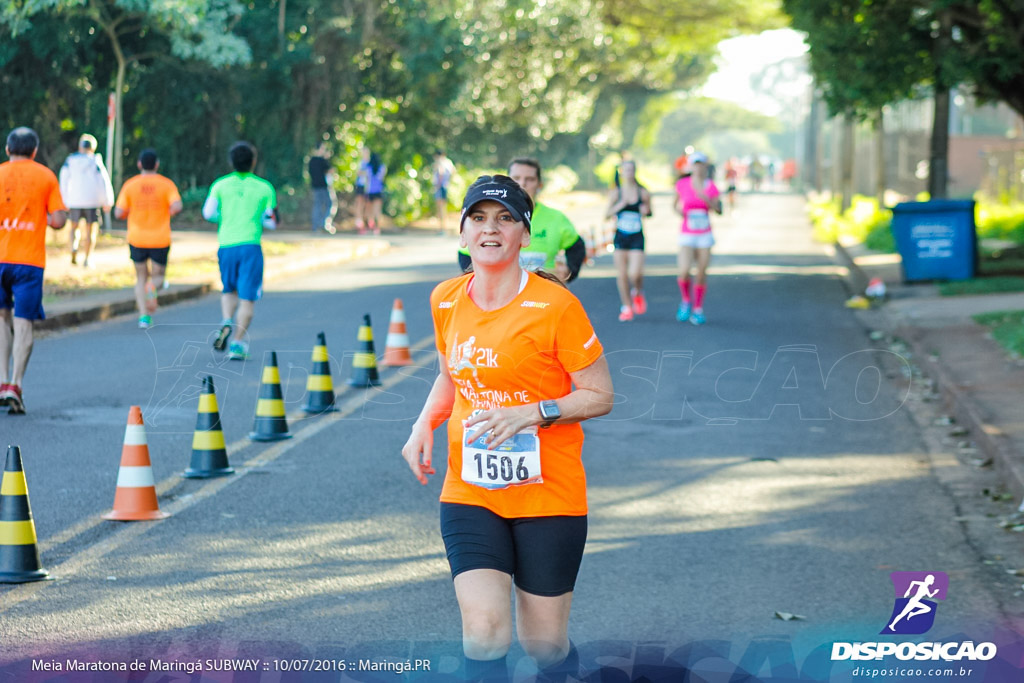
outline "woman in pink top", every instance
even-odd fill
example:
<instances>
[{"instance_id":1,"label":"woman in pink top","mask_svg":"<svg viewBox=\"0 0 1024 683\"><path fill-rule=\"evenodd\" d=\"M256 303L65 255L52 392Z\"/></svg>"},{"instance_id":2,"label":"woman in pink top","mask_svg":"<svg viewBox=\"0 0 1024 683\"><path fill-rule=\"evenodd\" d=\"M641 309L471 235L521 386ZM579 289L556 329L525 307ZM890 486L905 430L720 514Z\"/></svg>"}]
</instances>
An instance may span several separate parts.
<instances>
[{"instance_id":1,"label":"woman in pink top","mask_svg":"<svg viewBox=\"0 0 1024 683\"><path fill-rule=\"evenodd\" d=\"M710 221L710 211L721 212L720 192L708 175L707 157L698 151L689 156L684 175L676 183L677 200L676 208L682 216L681 231L678 240L680 249L678 256L678 282L682 298L675 318L681 322L688 320L695 325L704 325L703 301L706 290L706 272L710 259L710 250L714 243ZM690 271L695 263L696 271L693 287L690 286Z\"/></svg>"}]
</instances>

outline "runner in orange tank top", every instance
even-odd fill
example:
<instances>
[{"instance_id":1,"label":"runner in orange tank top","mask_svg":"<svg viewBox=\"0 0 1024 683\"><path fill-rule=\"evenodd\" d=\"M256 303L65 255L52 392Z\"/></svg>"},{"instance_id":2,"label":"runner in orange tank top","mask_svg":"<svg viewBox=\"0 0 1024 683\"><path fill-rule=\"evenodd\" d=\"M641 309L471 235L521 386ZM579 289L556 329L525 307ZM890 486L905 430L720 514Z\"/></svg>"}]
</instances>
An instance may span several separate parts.
<instances>
[{"instance_id":1,"label":"runner in orange tank top","mask_svg":"<svg viewBox=\"0 0 1024 683\"><path fill-rule=\"evenodd\" d=\"M586 486L582 458L583 432L579 422L609 413L613 402L612 384L602 347L580 302L560 282L520 269L518 251L529 244L533 200L510 178L500 175L479 177L466 193L460 225L460 241L471 253L474 271L440 284L430 297L441 370L402 453L417 479L424 485L432 473L433 430L448 420L448 467L441 495L441 527L461 613L467 681L507 679L506 655L511 644L513 620L509 592L515 584L517 636L526 653L536 660L542 680L559 680L578 675L578 655L566 636L572 595L586 540Z\"/></svg>"}]
</instances>

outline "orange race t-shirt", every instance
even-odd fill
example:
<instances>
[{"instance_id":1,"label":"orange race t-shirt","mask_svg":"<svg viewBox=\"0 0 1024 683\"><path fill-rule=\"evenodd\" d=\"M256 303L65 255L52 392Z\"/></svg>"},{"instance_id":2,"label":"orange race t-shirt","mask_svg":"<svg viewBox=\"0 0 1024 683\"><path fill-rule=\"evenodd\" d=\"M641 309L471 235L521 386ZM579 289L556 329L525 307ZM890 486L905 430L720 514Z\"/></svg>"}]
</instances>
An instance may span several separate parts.
<instances>
[{"instance_id":1,"label":"orange race t-shirt","mask_svg":"<svg viewBox=\"0 0 1024 683\"><path fill-rule=\"evenodd\" d=\"M45 267L45 242L47 223L47 214L66 209L61 197L57 177L49 168L32 160L25 159L0 163L0 262Z\"/></svg>"},{"instance_id":2,"label":"orange race t-shirt","mask_svg":"<svg viewBox=\"0 0 1024 683\"><path fill-rule=\"evenodd\" d=\"M125 182L117 199L116 206L127 212L128 241L130 245L142 248L161 248L171 246L171 218L169 210L171 204L182 199L174 182L160 174L142 174L131 178Z\"/></svg>"},{"instance_id":3,"label":"orange race t-shirt","mask_svg":"<svg viewBox=\"0 0 1024 683\"><path fill-rule=\"evenodd\" d=\"M579 300L564 287L531 273L525 286L512 302L495 311L483 311L466 293L472 274L442 282L430 295L437 349L445 359L456 390L453 410L448 423L448 467L440 499L444 502L482 506L505 518L564 515L583 515L587 513L586 482L582 459L583 430L580 424L558 425L538 430L542 481L496 489L485 488L462 480L462 459L463 421L476 409L484 410L526 404L563 397L571 392L571 373L586 368L601 357L604 351Z\"/></svg>"}]
</instances>

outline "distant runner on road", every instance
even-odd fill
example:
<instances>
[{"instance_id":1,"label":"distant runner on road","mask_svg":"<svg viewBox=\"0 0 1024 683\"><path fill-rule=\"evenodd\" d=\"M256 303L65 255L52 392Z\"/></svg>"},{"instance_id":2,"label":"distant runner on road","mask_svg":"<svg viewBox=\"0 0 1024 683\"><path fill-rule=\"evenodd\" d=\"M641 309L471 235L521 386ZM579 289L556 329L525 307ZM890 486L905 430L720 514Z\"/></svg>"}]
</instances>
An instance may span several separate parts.
<instances>
[{"instance_id":1,"label":"distant runner on road","mask_svg":"<svg viewBox=\"0 0 1024 683\"><path fill-rule=\"evenodd\" d=\"M109 175L101 159L95 152L97 145L96 137L84 133L80 138L78 151L68 156L60 171L59 181L63 200L70 209L71 229L71 264L77 264L79 248L83 253L82 267L89 267L89 258L98 236L101 211L109 210L114 202L114 194Z\"/></svg>"},{"instance_id":2,"label":"distant runner on road","mask_svg":"<svg viewBox=\"0 0 1024 683\"><path fill-rule=\"evenodd\" d=\"M387 173L387 168L376 152L371 152L367 161L361 167L364 178L365 190L364 211L366 228L375 235L380 235L380 221L382 216L383 196L385 189L385 180ZM361 229L360 234L365 233L366 229Z\"/></svg>"},{"instance_id":3,"label":"distant runner on road","mask_svg":"<svg viewBox=\"0 0 1024 683\"><path fill-rule=\"evenodd\" d=\"M152 325L152 314L156 311L158 291L163 287L171 240L171 218L182 210L183 204L177 187L170 179L158 173L159 161L155 149L145 149L140 154L136 165L141 173L125 182L118 197L115 208L115 217L120 220L127 219L127 234L130 256L136 271L135 297L139 314L139 328L146 329Z\"/></svg>"},{"instance_id":4,"label":"distant runner on road","mask_svg":"<svg viewBox=\"0 0 1024 683\"><path fill-rule=\"evenodd\" d=\"M621 163L616 176L616 188L609 195L606 217L616 219L616 229L613 243L617 286L621 304L618 320L624 322L633 320L634 315L644 315L648 308L643 289L644 253L645 241L643 230L643 218L651 216L651 199L649 191L636 181L636 161L626 160Z\"/></svg>"},{"instance_id":5,"label":"distant runner on road","mask_svg":"<svg viewBox=\"0 0 1024 683\"><path fill-rule=\"evenodd\" d=\"M46 318L42 303L43 291L43 273L46 259L45 242L47 225L59 230L66 223L66 208L63 202L57 177L47 167L34 161L39 145L38 135L31 128L19 127L10 132L6 142L6 151L10 160L0 165L0 319L0 405L7 405L10 414L24 414L23 381L33 346L35 321Z\"/></svg>"},{"instance_id":6,"label":"distant runner on road","mask_svg":"<svg viewBox=\"0 0 1024 683\"><path fill-rule=\"evenodd\" d=\"M677 200L676 209L683 216L678 241L679 246L678 263L678 282L682 299L675 317L681 322L689 321L695 325L703 325L706 321L703 308L707 279L707 270L714 241L710 219L711 210L721 214L721 203L718 189L708 175L707 157L698 151L689 155L685 174L676 183ZM690 271L695 265L696 271L692 289L690 281Z\"/></svg>"},{"instance_id":7,"label":"distant runner on road","mask_svg":"<svg viewBox=\"0 0 1024 683\"><path fill-rule=\"evenodd\" d=\"M321 142L315 149L310 157L307 168L310 180L312 194L311 223L313 233L318 233L321 229L330 234L336 233L333 221L336 210L336 205L333 186L335 175L330 159L330 154L325 143Z\"/></svg>"},{"instance_id":8,"label":"distant runner on road","mask_svg":"<svg viewBox=\"0 0 1024 683\"><path fill-rule=\"evenodd\" d=\"M223 320L213 344L216 350L223 351L233 333L235 338L230 342L228 358L232 360L246 360L249 356L249 346L246 336L253 317L255 302L261 297L264 261L260 243L263 229L277 229L277 207L275 190L269 182L253 174L256 160L256 150L249 142L239 141L230 147L229 156L234 172L220 178L213 183L203 207L204 218L218 224L218 256L222 285L221 307Z\"/></svg>"},{"instance_id":9,"label":"distant runner on road","mask_svg":"<svg viewBox=\"0 0 1024 683\"><path fill-rule=\"evenodd\" d=\"M432 167L432 189L441 236L447 234L447 217L450 185L455 172L455 166L442 149L437 149L434 154L434 161Z\"/></svg>"},{"instance_id":10,"label":"distant runner on road","mask_svg":"<svg viewBox=\"0 0 1024 683\"><path fill-rule=\"evenodd\" d=\"M371 153L369 147L363 146L360 150L360 160L358 163L356 171L356 177L353 189L354 199L354 206L353 210L355 227L359 234L365 234L365 221L364 214L366 210L366 199L367 165L369 161Z\"/></svg>"}]
</instances>

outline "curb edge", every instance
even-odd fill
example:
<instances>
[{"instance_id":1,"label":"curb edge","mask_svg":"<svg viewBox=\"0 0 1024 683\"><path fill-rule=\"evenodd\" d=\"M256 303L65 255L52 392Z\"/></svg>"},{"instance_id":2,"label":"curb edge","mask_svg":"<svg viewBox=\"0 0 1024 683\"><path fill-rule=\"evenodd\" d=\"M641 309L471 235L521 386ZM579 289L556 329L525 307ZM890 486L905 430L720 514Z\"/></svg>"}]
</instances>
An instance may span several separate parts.
<instances>
[{"instance_id":1,"label":"curb edge","mask_svg":"<svg viewBox=\"0 0 1024 683\"><path fill-rule=\"evenodd\" d=\"M917 364L934 379L944 399L959 423L970 430L970 436L985 456L991 458L1002 475L1007 486L1017 500L1024 499L1024 464L1019 462L1001 429L994 425L987 423L969 397L937 362L931 360L921 345L921 340L913 327L897 322L893 331L908 343L914 354ZM853 293L862 292L868 281L867 275L842 245L837 242L833 245L835 256L847 270L848 276L843 278L849 287L854 287ZM863 286L858 290L855 285L862 282Z\"/></svg>"}]
</instances>

